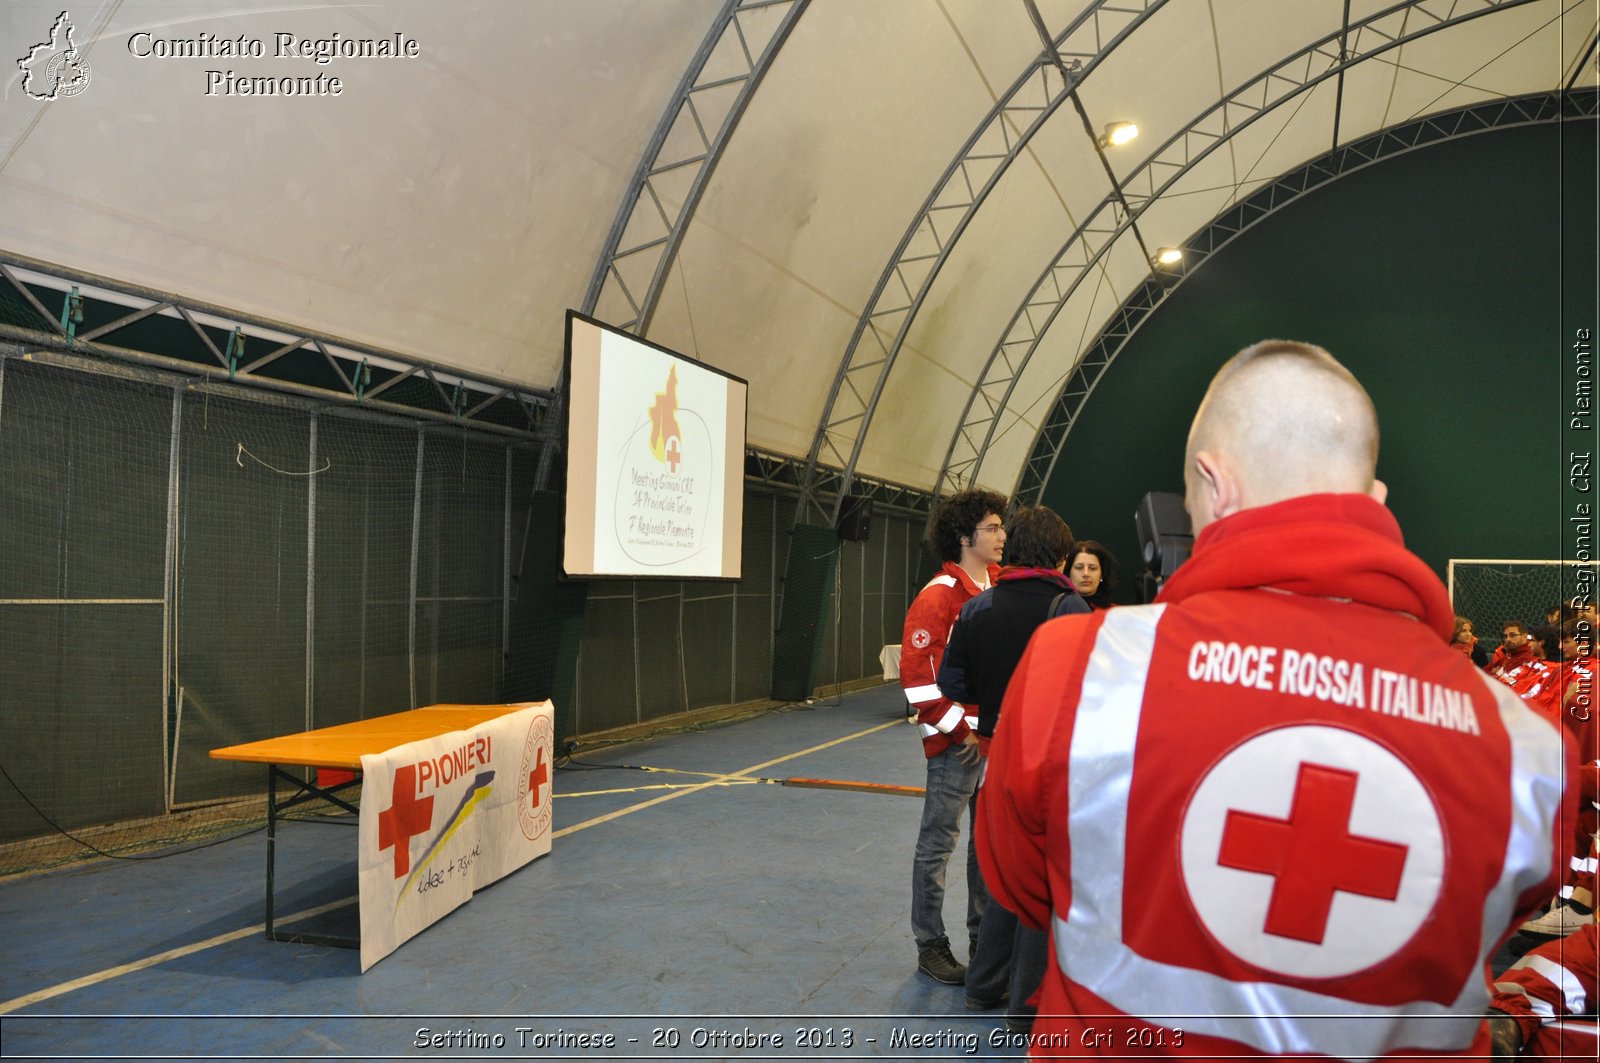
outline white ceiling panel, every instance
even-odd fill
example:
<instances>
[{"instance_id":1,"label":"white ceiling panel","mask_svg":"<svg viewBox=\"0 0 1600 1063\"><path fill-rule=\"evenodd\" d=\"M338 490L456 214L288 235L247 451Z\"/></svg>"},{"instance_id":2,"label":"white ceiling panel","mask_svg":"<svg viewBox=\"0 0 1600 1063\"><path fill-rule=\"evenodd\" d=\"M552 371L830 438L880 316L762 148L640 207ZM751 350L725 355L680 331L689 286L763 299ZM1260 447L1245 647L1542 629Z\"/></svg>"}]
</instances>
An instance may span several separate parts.
<instances>
[{"instance_id":1,"label":"white ceiling panel","mask_svg":"<svg viewBox=\"0 0 1600 1063\"><path fill-rule=\"evenodd\" d=\"M1129 292L1119 288L1116 279L1144 275L1142 254L1131 234L1124 234L1105 257L1105 269L1086 279L1061 311L1019 379L1012 404L998 420L995 437L979 478L1008 493L1015 489L1018 476L1035 443L1040 426L1051 413L1063 385L1080 360L1080 352L1097 337Z\"/></svg>"},{"instance_id":2,"label":"white ceiling panel","mask_svg":"<svg viewBox=\"0 0 1600 1063\"><path fill-rule=\"evenodd\" d=\"M976 71L989 87L991 100L998 100L1015 81L1025 67L1041 54L1043 45L1022 3L995 4L990 0L930 0L923 6L936 9L939 16L950 22L961 46L969 54Z\"/></svg>"},{"instance_id":3,"label":"white ceiling panel","mask_svg":"<svg viewBox=\"0 0 1600 1063\"><path fill-rule=\"evenodd\" d=\"M831 385L839 345L854 324L855 313L813 286L798 282L781 264L711 226L697 225L691 229L664 289L649 338L749 380L748 429L751 444L784 453L804 455L812 444L821 390ZM727 307L765 307L765 313L734 313Z\"/></svg>"},{"instance_id":4,"label":"white ceiling panel","mask_svg":"<svg viewBox=\"0 0 1600 1063\"><path fill-rule=\"evenodd\" d=\"M752 439L783 441L786 452L806 453L855 324L898 242L941 173L994 102L954 28L936 6L916 0L890 0L869 5L813 3L754 99L696 214L682 255L688 266L670 282L650 332L652 340L687 350L697 335L702 358L752 380L750 411ZM899 69L893 76L883 66L891 60Z\"/></svg>"},{"instance_id":5,"label":"white ceiling panel","mask_svg":"<svg viewBox=\"0 0 1600 1063\"><path fill-rule=\"evenodd\" d=\"M1198 101L1216 99L1219 81L1216 46L1206 3L1168 3L1158 10L1138 33L1109 54L1082 82L1079 93L1096 134L1102 133L1107 123L1132 120L1139 128L1139 138L1108 153L1108 160L1119 177L1186 122ZM1064 112L1057 121L1073 121L1081 130L1081 120Z\"/></svg>"},{"instance_id":6,"label":"white ceiling panel","mask_svg":"<svg viewBox=\"0 0 1600 1063\"><path fill-rule=\"evenodd\" d=\"M1300 0L1293 5L1293 17L1285 17L1285 6L1278 0L1208 0L1219 52L1223 92L1239 87L1279 65L1285 56L1296 53L1314 42L1340 32L1344 13L1342 0ZM1351 19L1358 20L1366 15L1363 6L1377 10L1393 6L1392 0L1383 3L1351 4Z\"/></svg>"},{"instance_id":7,"label":"white ceiling panel","mask_svg":"<svg viewBox=\"0 0 1600 1063\"><path fill-rule=\"evenodd\" d=\"M1328 79L1305 91L1236 133L1233 139L1233 149L1239 180L1232 202L1247 198L1264 184L1332 150L1334 117L1338 96L1337 84ZM1349 86L1359 74L1359 69L1346 77L1346 104L1340 123L1342 129L1349 129ZM1341 144L1352 138L1341 136Z\"/></svg>"},{"instance_id":8,"label":"white ceiling panel","mask_svg":"<svg viewBox=\"0 0 1600 1063\"><path fill-rule=\"evenodd\" d=\"M1448 32L1433 32L1372 60L1395 67L1393 95L1377 127L1400 124L1425 115L1505 96L1520 95L1549 88L1558 82L1568 62L1562 39L1563 18L1560 6L1554 3L1536 3L1501 11L1466 22Z\"/></svg>"},{"instance_id":9,"label":"white ceiling panel","mask_svg":"<svg viewBox=\"0 0 1600 1063\"><path fill-rule=\"evenodd\" d=\"M1057 109L1050 119L1029 142L1018 165L1043 170L1049 183L1048 195L1035 206L1038 211L1071 219L1075 224L1111 191L1112 185L1093 142L1085 132L1080 118L1069 102ZM1113 155L1135 149L1131 145L1115 149Z\"/></svg>"},{"instance_id":10,"label":"white ceiling panel","mask_svg":"<svg viewBox=\"0 0 1600 1063\"><path fill-rule=\"evenodd\" d=\"M391 1L369 7L268 9L238 3L125 3L94 42L79 41L92 66L92 84L78 97L41 104L10 91L0 113L8 147L0 166L0 247L535 386L550 384L560 363L563 305L578 301L618 201L666 96L704 34L717 0L603 0L580 6L500 2L454 5ZM279 32L302 38L382 38L396 31L418 42L417 59L275 58ZM339 96L225 96L227 71L244 78L339 77ZM204 40L203 36L262 41L264 58L162 58L155 42ZM59 8L23 5L45 13L27 21L46 34Z\"/></svg>"},{"instance_id":11,"label":"white ceiling panel","mask_svg":"<svg viewBox=\"0 0 1600 1063\"><path fill-rule=\"evenodd\" d=\"M0 250L390 349L472 374L549 388L560 373L563 310L581 303L628 184L726 0L385 0L263 9L237 0L107 0L72 11L76 44L93 74L81 93L47 102L29 99L15 70L0 93ZM1031 140L967 224L910 324L873 413L841 432L863 435L859 472L918 486L934 484L960 415L1020 305L1045 318L1032 289L1077 227L1107 228L1111 215L1093 216L1112 189L1090 135L1116 119L1137 122L1142 136L1105 157L1137 202L1182 173L1137 219L1145 249L1185 242L1238 197L1368 133L1467 103L1596 84L1594 0L1115 0L1037 0L1049 33L1079 24L1063 54L1086 59L1129 26L1135 27L1076 84L1092 132L1068 101ZM751 442L804 456L822 423L845 412L828 404L841 364L854 364L865 401L879 382L868 346L851 353L852 333L930 195L947 204L965 190L940 178L1043 46L1022 0L810 0L715 164L669 269L648 336L749 379ZM1151 268L1131 233L1088 271L1022 371L982 470L983 483L1010 490L1071 365ZM333 57L329 63L275 54L280 32L305 40L415 40L416 59ZM30 56L62 11L44 0L11 0L0 12L6 56ZM240 78L341 79L340 95L264 96L239 94ZM727 105L749 59L730 37L705 65ZM746 41L756 52L793 5L742 0ZM1293 85L1330 72L1339 46L1307 47L1339 32L1348 6L1355 66L1298 94ZM653 183L669 216L689 193L696 170L684 166ZM1022 113L980 138L983 152L1004 152L1030 119ZM625 246L666 231L642 214L632 218ZM239 37L264 44L262 57L217 54ZM1380 52L1387 40L1443 21L1460 21ZM684 122L669 133L669 152L699 139ZM138 55L143 48L200 49L202 56ZM653 261L628 281L642 296ZM614 297L596 315L625 319ZM902 263L914 294L921 266ZM946 235L963 215L938 212Z\"/></svg>"}]
</instances>

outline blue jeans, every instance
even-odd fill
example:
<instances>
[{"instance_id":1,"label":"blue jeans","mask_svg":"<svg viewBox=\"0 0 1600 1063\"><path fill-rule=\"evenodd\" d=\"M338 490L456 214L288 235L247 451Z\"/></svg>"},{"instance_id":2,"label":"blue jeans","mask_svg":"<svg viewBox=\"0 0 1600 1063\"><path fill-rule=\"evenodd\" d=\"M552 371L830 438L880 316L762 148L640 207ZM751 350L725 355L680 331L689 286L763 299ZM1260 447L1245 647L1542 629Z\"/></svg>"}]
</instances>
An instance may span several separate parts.
<instances>
[{"instance_id":1,"label":"blue jeans","mask_svg":"<svg viewBox=\"0 0 1600 1063\"><path fill-rule=\"evenodd\" d=\"M963 763L958 757L965 747L953 746L927 761L927 784L922 818L915 849L912 890L912 929L919 951L933 946L949 944L943 918L946 870L960 832L960 818L964 807L968 812L967 881L968 896L967 921L969 948L975 948L987 895L978 865L973 833L976 793L982 761L974 756L972 764Z\"/></svg>"},{"instance_id":2,"label":"blue jeans","mask_svg":"<svg viewBox=\"0 0 1600 1063\"><path fill-rule=\"evenodd\" d=\"M1008 1021L1012 1030L1031 1027L1035 1009L1026 1002L1039 989L1048 960L1049 941L1045 933L1022 924L1015 915L991 899L983 914L978 947L968 968L966 979L966 995L969 1000L993 1003L1009 992Z\"/></svg>"}]
</instances>

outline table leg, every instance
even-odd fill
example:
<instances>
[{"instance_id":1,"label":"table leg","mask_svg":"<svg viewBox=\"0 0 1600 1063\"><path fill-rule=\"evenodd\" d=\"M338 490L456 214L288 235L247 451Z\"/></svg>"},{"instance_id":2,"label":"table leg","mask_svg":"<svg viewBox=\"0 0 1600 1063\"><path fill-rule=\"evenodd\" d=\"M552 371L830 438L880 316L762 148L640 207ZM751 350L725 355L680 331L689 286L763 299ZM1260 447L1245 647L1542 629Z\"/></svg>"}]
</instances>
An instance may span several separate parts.
<instances>
[{"instance_id":1,"label":"table leg","mask_svg":"<svg viewBox=\"0 0 1600 1063\"><path fill-rule=\"evenodd\" d=\"M268 765L269 786L268 791L266 894L265 934L268 940L276 940L274 928L275 843L277 802L276 797L276 787L277 769L275 765Z\"/></svg>"},{"instance_id":2,"label":"table leg","mask_svg":"<svg viewBox=\"0 0 1600 1063\"><path fill-rule=\"evenodd\" d=\"M265 929L267 939L274 941L329 945L348 948L359 948L359 938L290 931L280 937L275 928L275 862L276 824L280 811L318 799L331 803L354 815L359 815L359 808L337 795L342 790L360 785L360 776L326 789L302 780L274 765L269 765L267 838L266 910ZM276 784L280 776L295 785L296 790L282 802L277 800Z\"/></svg>"}]
</instances>

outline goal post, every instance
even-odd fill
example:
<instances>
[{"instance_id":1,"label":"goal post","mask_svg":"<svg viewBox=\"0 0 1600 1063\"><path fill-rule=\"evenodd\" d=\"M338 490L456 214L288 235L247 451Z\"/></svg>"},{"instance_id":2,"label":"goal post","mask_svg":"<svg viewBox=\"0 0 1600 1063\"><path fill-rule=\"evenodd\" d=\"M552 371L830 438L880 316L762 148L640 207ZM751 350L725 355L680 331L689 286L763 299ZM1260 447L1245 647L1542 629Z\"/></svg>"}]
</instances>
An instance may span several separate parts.
<instances>
[{"instance_id":1,"label":"goal post","mask_svg":"<svg viewBox=\"0 0 1600 1063\"><path fill-rule=\"evenodd\" d=\"M1534 628L1544 623L1548 608L1578 598L1585 603L1596 603L1597 565L1595 561L1562 561L1543 559L1450 559L1447 567L1448 589L1455 614L1472 620L1476 634L1488 649L1498 645L1504 623L1517 620Z\"/></svg>"}]
</instances>

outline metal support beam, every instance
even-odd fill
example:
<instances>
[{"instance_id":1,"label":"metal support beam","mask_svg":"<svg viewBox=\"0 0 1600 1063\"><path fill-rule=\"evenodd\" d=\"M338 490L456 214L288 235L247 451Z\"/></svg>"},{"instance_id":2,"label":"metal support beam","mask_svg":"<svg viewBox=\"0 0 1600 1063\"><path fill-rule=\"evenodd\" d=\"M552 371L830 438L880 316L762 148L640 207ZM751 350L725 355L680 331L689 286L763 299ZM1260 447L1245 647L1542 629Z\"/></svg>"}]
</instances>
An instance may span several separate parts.
<instances>
[{"instance_id":1,"label":"metal support beam","mask_svg":"<svg viewBox=\"0 0 1600 1063\"><path fill-rule=\"evenodd\" d=\"M696 208L737 125L764 76L811 0L727 0L689 65L652 136L620 205L583 301L582 311L642 337L647 331L666 280ZM535 475L534 491L544 490L562 434L564 415L560 397L563 381L557 380L555 405L546 427L544 446Z\"/></svg>"},{"instance_id":2,"label":"metal support beam","mask_svg":"<svg viewBox=\"0 0 1600 1063\"><path fill-rule=\"evenodd\" d=\"M878 402L909 329L940 270L966 228L1015 159L1082 81L1124 40L1128 39L1166 0L1097 0L1086 5L1017 78L963 145L925 199L882 272L849 341L824 408L808 457L808 471L795 521L836 523ZM812 481L825 462L843 469L842 484L830 508L822 504Z\"/></svg>"},{"instance_id":3,"label":"metal support beam","mask_svg":"<svg viewBox=\"0 0 1600 1063\"><path fill-rule=\"evenodd\" d=\"M0 250L0 293L13 290L23 301L10 304L15 320L0 321L0 340L36 348L146 365L201 377L230 370L230 359L217 342L227 335L269 343L270 351L254 361L232 366L235 381L320 400L358 404L412 417L462 423L496 433L527 437L541 433L552 393L488 377L477 376L405 354L318 333L289 324L112 279L81 272ZM35 296L35 290L65 293L80 288L89 325L72 333ZM149 326L161 318L184 322L189 330L153 329ZM372 371L378 386L368 387L361 371L363 364ZM419 375L429 386L396 388ZM387 399L375 401L380 394L392 391ZM230 347L236 357L242 342Z\"/></svg>"},{"instance_id":4,"label":"metal support beam","mask_svg":"<svg viewBox=\"0 0 1600 1063\"><path fill-rule=\"evenodd\" d=\"M1535 0L1458 0L1445 15L1434 12L1435 0L1405 0L1343 27L1278 62L1202 111L1155 149L1085 216L1018 306L990 354L953 433L934 491L975 483L1021 376L1056 318L1113 247L1159 199L1198 164L1272 111L1352 66L1444 28ZM1092 353L1086 352L1087 368L1096 373ZM1063 390L1071 392L1075 369ZM1137 293L1129 304L1139 305ZM1114 333L1116 320L1106 327Z\"/></svg>"},{"instance_id":5,"label":"metal support beam","mask_svg":"<svg viewBox=\"0 0 1600 1063\"><path fill-rule=\"evenodd\" d=\"M1076 419L1100 378L1150 314L1189 276L1229 242L1300 197L1332 181L1389 158L1447 140L1503 128L1571 120L1595 120L1600 114L1600 92L1587 89L1570 92L1537 94L1470 106L1374 133L1285 174L1227 210L1185 244L1188 255L1183 271L1165 283L1150 279L1124 302L1072 371L1039 432L1032 451L1020 473L1015 492L1019 504L1038 504Z\"/></svg>"},{"instance_id":6,"label":"metal support beam","mask_svg":"<svg viewBox=\"0 0 1600 1063\"><path fill-rule=\"evenodd\" d=\"M748 447L745 452L745 477L747 482L789 493L798 493L805 480L807 464L804 459ZM935 496L925 490L873 478L857 476L851 479L851 488L856 496L871 500L876 507L912 515L926 515L931 511ZM843 470L821 466L814 481L814 490L831 501L843 482Z\"/></svg>"},{"instance_id":7,"label":"metal support beam","mask_svg":"<svg viewBox=\"0 0 1600 1063\"><path fill-rule=\"evenodd\" d=\"M772 61L808 5L810 0L728 0L715 20L663 114L626 193L585 296L582 310L637 335L645 335L687 226L731 136Z\"/></svg>"}]
</instances>

